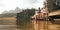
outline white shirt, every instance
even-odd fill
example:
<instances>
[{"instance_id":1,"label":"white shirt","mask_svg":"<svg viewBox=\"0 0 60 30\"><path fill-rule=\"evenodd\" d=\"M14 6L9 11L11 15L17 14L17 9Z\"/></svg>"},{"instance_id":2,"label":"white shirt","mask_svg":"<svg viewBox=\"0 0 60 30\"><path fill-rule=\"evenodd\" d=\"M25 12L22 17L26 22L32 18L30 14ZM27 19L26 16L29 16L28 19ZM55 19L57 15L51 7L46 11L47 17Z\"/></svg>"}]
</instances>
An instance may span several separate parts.
<instances>
[{"instance_id":1,"label":"white shirt","mask_svg":"<svg viewBox=\"0 0 60 30\"><path fill-rule=\"evenodd\" d=\"M48 13L47 9L43 9L42 8L41 13Z\"/></svg>"}]
</instances>

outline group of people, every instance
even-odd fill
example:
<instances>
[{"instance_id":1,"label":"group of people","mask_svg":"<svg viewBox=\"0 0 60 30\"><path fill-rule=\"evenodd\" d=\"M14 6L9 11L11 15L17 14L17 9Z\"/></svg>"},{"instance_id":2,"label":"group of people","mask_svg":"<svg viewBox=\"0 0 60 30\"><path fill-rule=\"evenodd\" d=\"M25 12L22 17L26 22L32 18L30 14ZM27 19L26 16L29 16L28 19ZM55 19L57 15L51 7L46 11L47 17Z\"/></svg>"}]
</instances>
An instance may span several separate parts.
<instances>
[{"instance_id":1,"label":"group of people","mask_svg":"<svg viewBox=\"0 0 60 30\"><path fill-rule=\"evenodd\" d=\"M45 7L41 9L39 7L39 13L36 17L40 18L41 19L44 17L48 17L48 11L46 7Z\"/></svg>"}]
</instances>

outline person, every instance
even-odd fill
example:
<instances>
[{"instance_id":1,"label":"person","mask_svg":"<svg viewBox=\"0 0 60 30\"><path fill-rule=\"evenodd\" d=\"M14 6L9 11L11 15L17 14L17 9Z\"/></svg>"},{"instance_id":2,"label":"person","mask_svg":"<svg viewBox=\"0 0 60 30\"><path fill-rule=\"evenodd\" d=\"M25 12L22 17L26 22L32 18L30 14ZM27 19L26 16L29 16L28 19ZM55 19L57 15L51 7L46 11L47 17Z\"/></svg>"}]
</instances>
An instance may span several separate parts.
<instances>
[{"instance_id":1,"label":"person","mask_svg":"<svg viewBox=\"0 0 60 30\"><path fill-rule=\"evenodd\" d=\"M47 19L48 15L48 12L46 7L43 7L41 10L41 12L42 18L46 17Z\"/></svg>"},{"instance_id":2,"label":"person","mask_svg":"<svg viewBox=\"0 0 60 30\"><path fill-rule=\"evenodd\" d=\"M41 10L39 6L38 11L39 9L38 13L41 13Z\"/></svg>"}]
</instances>

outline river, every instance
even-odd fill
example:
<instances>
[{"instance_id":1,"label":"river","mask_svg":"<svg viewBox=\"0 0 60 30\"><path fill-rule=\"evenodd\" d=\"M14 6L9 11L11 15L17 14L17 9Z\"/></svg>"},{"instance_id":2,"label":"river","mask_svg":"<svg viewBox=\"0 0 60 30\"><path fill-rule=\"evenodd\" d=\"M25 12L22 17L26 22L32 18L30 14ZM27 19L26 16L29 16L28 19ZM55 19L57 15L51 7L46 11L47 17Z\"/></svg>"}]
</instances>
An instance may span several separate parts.
<instances>
[{"instance_id":1,"label":"river","mask_svg":"<svg viewBox=\"0 0 60 30\"><path fill-rule=\"evenodd\" d=\"M35 23L36 21L35 20L32 20L32 23L31 23L33 26L31 26L28 22L26 25L24 25L24 28L21 29L17 28L17 25L0 25L0 30L26 30L27 29L27 30L34 30L31 27L33 27L35 30L45 30L48 29L48 30L60 30L60 20L58 20L56 19L55 21L52 22L51 21L48 21L48 24L46 24L46 21L39 21L37 23ZM47 26L46 26L47 25ZM23 26L22 26L23 27ZM47 28L48 27L48 28Z\"/></svg>"},{"instance_id":2,"label":"river","mask_svg":"<svg viewBox=\"0 0 60 30\"><path fill-rule=\"evenodd\" d=\"M21 30L17 28L17 25L0 25L0 30Z\"/></svg>"},{"instance_id":3,"label":"river","mask_svg":"<svg viewBox=\"0 0 60 30\"><path fill-rule=\"evenodd\" d=\"M52 22L50 21L45 22L47 21L37 21L37 22L34 20L32 20L32 24L33 24L35 30L60 30L60 20L56 20Z\"/></svg>"}]
</instances>

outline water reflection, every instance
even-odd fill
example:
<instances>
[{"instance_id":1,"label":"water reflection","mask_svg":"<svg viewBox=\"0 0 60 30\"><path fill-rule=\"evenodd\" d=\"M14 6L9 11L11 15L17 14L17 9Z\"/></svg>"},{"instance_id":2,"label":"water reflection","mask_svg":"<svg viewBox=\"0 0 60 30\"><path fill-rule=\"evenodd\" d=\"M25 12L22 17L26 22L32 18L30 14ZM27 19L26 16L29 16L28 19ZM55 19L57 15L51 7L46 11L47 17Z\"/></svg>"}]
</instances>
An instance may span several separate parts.
<instances>
[{"instance_id":1,"label":"water reflection","mask_svg":"<svg viewBox=\"0 0 60 30\"><path fill-rule=\"evenodd\" d=\"M47 24L46 21L37 21L37 24L35 20L32 20L32 24L33 24L35 30L60 30L60 20L56 20L52 22L51 21L47 21Z\"/></svg>"},{"instance_id":2,"label":"water reflection","mask_svg":"<svg viewBox=\"0 0 60 30\"><path fill-rule=\"evenodd\" d=\"M60 30L60 20L56 20L52 22L50 21L49 20L46 24L46 21L37 21L37 22L34 20L33 20L29 23L24 23L23 21L24 25L20 25L20 27L18 24L19 29L22 30Z\"/></svg>"}]
</instances>

